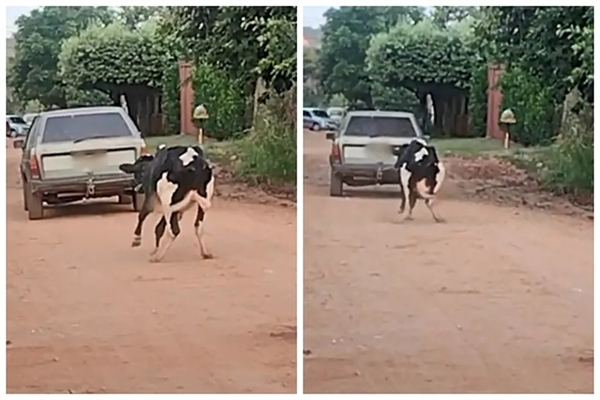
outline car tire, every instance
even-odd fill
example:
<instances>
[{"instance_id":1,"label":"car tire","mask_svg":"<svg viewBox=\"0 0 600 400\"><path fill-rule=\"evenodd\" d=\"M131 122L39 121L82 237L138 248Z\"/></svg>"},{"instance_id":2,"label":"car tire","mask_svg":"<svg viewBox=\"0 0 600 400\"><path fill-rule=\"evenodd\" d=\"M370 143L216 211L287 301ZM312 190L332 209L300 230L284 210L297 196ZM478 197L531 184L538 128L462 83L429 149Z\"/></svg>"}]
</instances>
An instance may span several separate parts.
<instances>
[{"instance_id":1,"label":"car tire","mask_svg":"<svg viewBox=\"0 0 600 400\"><path fill-rule=\"evenodd\" d=\"M128 205L133 203L133 196L124 194L120 195L118 195L118 204L126 204Z\"/></svg>"},{"instance_id":2,"label":"car tire","mask_svg":"<svg viewBox=\"0 0 600 400\"><path fill-rule=\"evenodd\" d=\"M343 182L341 178L331 169L330 178L330 196L333 197L341 197L343 194Z\"/></svg>"},{"instance_id":3,"label":"car tire","mask_svg":"<svg viewBox=\"0 0 600 400\"><path fill-rule=\"evenodd\" d=\"M16 138L17 136L17 132L14 130L10 130L9 136L12 138Z\"/></svg>"},{"instance_id":4,"label":"car tire","mask_svg":"<svg viewBox=\"0 0 600 400\"><path fill-rule=\"evenodd\" d=\"M44 211L43 200L40 196L35 195L32 191L28 183L25 190L26 202L28 210L28 220L38 220L43 219L44 215Z\"/></svg>"},{"instance_id":5,"label":"car tire","mask_svg":"<svg viewBox=\"0 0 600 400\"><path fill-rule=\"evenodd\" d=\"M313 123L312 128L311 126L311 130L316 131L320 131L320 125L317 123Z\"/></svg>"},{"instance_id":6,"label":"car tire","mask_svg":"<svg viewBox=\"0 0 600 400\"><path fill-rule=\"evenodd\" d=\"M142 193L138 193L136 192L132 197L133 211L138 212L140 211L145 200L145 195Z\"/></svg>"},{"instance_id":7,"label":"car tire","mask_svg":"<svg viewBox=\"0 0 600 400\"><path fill-rule=\"evenodd\" d=\"M24 211L28 211L27 197L28 185L24 177L22 177L22 185L23 201L23 205Z\"/></svg>"}]
</instances>

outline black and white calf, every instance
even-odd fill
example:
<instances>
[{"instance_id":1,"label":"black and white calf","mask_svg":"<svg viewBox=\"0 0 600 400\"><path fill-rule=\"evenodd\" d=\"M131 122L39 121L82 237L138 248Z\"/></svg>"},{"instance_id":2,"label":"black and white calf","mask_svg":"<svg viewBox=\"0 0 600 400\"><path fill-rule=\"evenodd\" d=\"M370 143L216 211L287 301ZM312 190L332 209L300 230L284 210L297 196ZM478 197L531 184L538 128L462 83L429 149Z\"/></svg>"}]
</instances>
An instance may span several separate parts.
<instances>
[{"instance_id":1,"label":"black and white calf","mask_svg":"<svg viewBox=\"0 0 600 400\"><path fill-rule=\"evenodd\" d=\"M145 199L138 215L138 222L135 229L132 247L141 246L141 236L143 223L147 216L153 212L162 213L162 217L155 228L155 248L151 254L151 262L161 261L180 232L179 222L184 212L190 209L193 205L197 203L197 213L194 225L196 236L200 247L201 257L206 258L212 258L211 254L207 251L202 238L202 228L205 212L211 207L211 203L214 192L214 177L210 166L204 157L202 150L197 146L174 146L169 148L162 146L157 151L155 155L143 155L133 164L122 164L119 168L124 172L133 174L136 185L136 190L145 193ZM168 226L167 238L161 247L161 240Z\"/></svg>"},{"instance_id":2,"label":"black and white calf","mask_svg":"<svg viewBox=\"0 0 600 400\"><path fill-rule=\"evenodd\" d=\"M436 194L439 190L445 178L445 167L438 157L434 147L419 139L415 139L410 144L404 145L395 153L398 157L395 167L398 171L401 191L401 203L399 212L402 216L402 220L407 220L412 219L412 211L416 203L417 199L423 199L436 222L445 222L442 218L437 215L433 209L432 204ZM406 212L406 199L408 195L409 207L408 212Z\"/></svg>"}]
</instances>

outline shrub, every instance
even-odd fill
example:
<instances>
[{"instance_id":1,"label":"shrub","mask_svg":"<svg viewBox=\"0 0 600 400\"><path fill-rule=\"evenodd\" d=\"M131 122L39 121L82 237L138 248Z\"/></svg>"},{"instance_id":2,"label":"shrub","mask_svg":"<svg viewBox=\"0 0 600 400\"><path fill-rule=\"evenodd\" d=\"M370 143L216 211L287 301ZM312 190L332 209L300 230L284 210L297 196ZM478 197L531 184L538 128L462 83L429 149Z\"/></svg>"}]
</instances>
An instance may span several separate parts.
<instances>
[{"instance_id":1,"label":"shrub","mask_svg":"<svg viewBox=\"0 0 600 400\"><path fill-rule=\"evenodd\" d=\"M503 75L500 82L503 98L501 111L509 107L514 112L517 122L511 129L511 139L525 146L550 144L556 133L557 127L557 110L553 102L550 90L541 80L527 73L517 66L512 66Z\"/></svg>"},{"instance_id":2,"label":"shrub","mask_svg":"<svg viewBox=\"0 0 600 400\"><path fill-rule=\"evenodd\" d=\"M221 70L213 66L203 62L199 62L194 67L193 75L194 105L203 104L206 108L209 114L209 118L206 122L204 127L206 136L219 140L229 139L240 135L243 131L245 126L246 102L242 89L242 85L237 82L233 81Z\"/></svg>"},{"instance_id":3,"label":"shrub","mask_svg":"<svg viewBox=\"0 0 600 400\"><path fill-rule=\"evenodd\" d=\"M269 185L276 183L286 183L295 182L296 178L296 119L295 106L291 104L295 102L295 89L282 96L272 95L265 105L259 105L251 136L245 139L242 145L239 172L242 176L251 179L257 183L265 183Z\"/></svg>"},{"instance_id":4,"label":"shrub","mask_svg":"<svg viewBox=\"0 0 600 400\"><path fill-rule=\"evenodd\" d=\"M480 63L474 70L471 76L468 110L470 121L470 137L485 137L487 129L487 110L488 106L487 97L488 76L487 73L488 69L486 63Z\"/></svg>"},{"instance_id":5,"label":"shrub","mask_svg":"<svg viewBox=\"0 0 600 400\"><path fill-rule=\"evenodd\" d=\"M173 134L180 133L180 99L179 76L179 68L177 63L172 63L171 65L167 66L163 76L162 87L162 107L163 113L166 118L167 134Z\"/></svg>"},{"instance_id":6,"label":"shrub","mask_svg":"<svg viewBox=\"0 0 600 400\"><path fill-rule=\"evenodd\" d=\"M558 139L556 145L549 150L545 161L546 167L542 174L542 180L544 184L550 188L563 193L579 194L583 192L593 193L594 177L594 172L593 129L589 129L579 126L573 126L570 133Z\"/></svg>"}]
</instances>

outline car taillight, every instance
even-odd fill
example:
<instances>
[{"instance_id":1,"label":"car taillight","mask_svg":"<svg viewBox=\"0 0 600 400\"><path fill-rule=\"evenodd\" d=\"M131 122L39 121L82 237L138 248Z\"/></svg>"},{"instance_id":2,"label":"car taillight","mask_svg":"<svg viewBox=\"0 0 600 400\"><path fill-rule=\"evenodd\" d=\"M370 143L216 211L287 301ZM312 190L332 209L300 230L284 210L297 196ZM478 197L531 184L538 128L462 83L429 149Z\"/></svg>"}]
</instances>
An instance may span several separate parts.
<instances>
[{"instance_id":1,"label":"car taillight","mask_svg":"<svg viewBox=\"0 0 600 400\"><path fill-rule=\"evenodd\" d=\"M32 155L30 159L30 171L32 178L37 179L41 178L40 177L40 170L38 160L36 156Z\"/></svg>"},{"instance_id":2,"label":"car taillight","mask_svg":"<svg viewBox=\"0 0 600 400\"><path fill-rule=\"evenodd\" d=\"M339 144L335 143L332 143L331 154L333 160L337 161L341 161L341 152Z\"/></svg>"},{"instance_id":3,"label":"car taillight","mask_svg":"<svg viewBox=\"0 0 600 400\"><path fill-rule=\"evenodd\" d=\"M141 151L140 155L146 155L151 154L151 153L147 146L144 144L141 149Z\"/></svg>"}]
</instances>

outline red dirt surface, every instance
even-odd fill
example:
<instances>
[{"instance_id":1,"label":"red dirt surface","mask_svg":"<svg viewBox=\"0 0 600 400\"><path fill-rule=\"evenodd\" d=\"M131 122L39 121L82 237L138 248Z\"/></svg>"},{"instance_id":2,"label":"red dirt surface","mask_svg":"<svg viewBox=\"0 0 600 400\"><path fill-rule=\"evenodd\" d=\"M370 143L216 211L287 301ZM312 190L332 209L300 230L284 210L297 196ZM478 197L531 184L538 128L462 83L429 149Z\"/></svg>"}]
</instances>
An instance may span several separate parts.
<instances>
[{"instance_id":1,"label":"red dirt surface","mask_svg":"<svg viewBox=\"0 0 600 400\"><path fill-rule=\"evenodd\" d=\"M68 205L53 211L42 221L28 221L23 208L18 172L19 151L9 148L7 158L7 392L13 393L296 393L296 214L294 208L238 202L217 198L206 218L206 244L216 259L202 261L193 232L193 212L186 214L182 222L182 232L162 263L152 264L148 262L157 216L147 219L142 248L130 248L136 216L127 205L117 205L116 199Z\"/></svg>"},{"instance_id":2,"label":"red dirt surface","mask_svg":"<svg viewBox=\"0 0 600 400\"><path fill-rule=\"evenodd\" d=\"M493 185L492 177L481 176L489 167L467 166L480 173L465 174L457 160L448 163L448 178L435 205L437 212L449 222L435 225L423 202L417 202L413 221L398 223L398 187L347 189L345 198L329 198L328 142L322 133L305 132L304 253L304 350L304 393L593 393L593 223L585 214L566 212L554 203L541 207L534 204L551 201L543 194L528 193L524 203L520 187L481 190L482 185Z\"/></svg>"}]
</instances>

